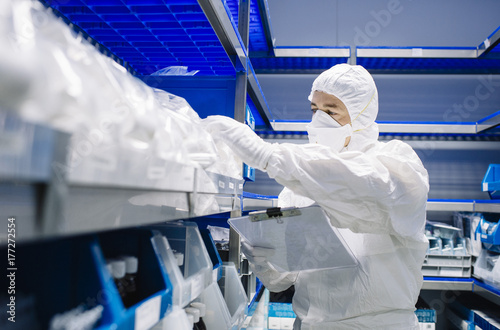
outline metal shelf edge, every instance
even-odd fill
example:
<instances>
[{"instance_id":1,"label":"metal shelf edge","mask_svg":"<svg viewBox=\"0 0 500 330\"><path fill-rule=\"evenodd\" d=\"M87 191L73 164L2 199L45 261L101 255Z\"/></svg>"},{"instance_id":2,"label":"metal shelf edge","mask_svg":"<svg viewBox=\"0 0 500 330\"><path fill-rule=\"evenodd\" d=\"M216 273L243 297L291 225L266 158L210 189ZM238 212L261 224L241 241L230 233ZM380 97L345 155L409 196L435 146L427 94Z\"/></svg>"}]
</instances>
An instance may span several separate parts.
<instances>
[{"instance_id":1,"label":"metal shelf edge","mask_svg":"<svg viewBox=\"0 0 500 330\"><path fill-rule=\"evenodd\" d=\"M469 49L446 49L440 48L433 49L418 47L411 48L357 48L356 53L358 58L364 57L375 58L470 58L474 59L477 58L477 49L473 48Z\"/></svg>"},{"instance_id":2,"label":"metal shelf edge","mask_svg":"<svg viewBox=\"0 0 500 330\"><path fill-rule=\"evenodd\" d=\"M444 124L414 123L378 123L380 133L420 133L443 134L476 134L476 124L471 123L463 124L450 124L442 123ZM305 132L308 122L280 122L272 121L271 124L275 131L290 131Z\"/></svg>"},{"instance_id":3,"label":"metal shelf edge","mask_svg":"<svg viewBox=\"0 0 500 330\"><path fill-rule=\"evenodd\" d=\"M459 278L456 281L454 278L432 279L424 279L422 290L444 290L467 291L473 291L474 284L474 280L471 278Z\"/></svg>"},{"instance_id":4,"label":"metal shelf edge","mask_svg":"<svg viewBox=\"0 0 500 330\"><path fill-rule=\"evenodd\" d=\"M307 48L279 47L275 47L274 52L276 57L343 57L347 58L350 57L350 48L329 48L313 47Z\"/></svg>"},{"instance_id":5,"label":"metal shelf edge","mask_svg":"<svg viewBox=\"0 0 500 330\"><path fill-rule=\"evenodd\" d=\"M248 56L242 43L238 33L233 26L222 1L212 0L198 0L199 4L206 16L219 39L236 70L243 68L246 68L246 64Z\"/></svg>"}]
</instances>

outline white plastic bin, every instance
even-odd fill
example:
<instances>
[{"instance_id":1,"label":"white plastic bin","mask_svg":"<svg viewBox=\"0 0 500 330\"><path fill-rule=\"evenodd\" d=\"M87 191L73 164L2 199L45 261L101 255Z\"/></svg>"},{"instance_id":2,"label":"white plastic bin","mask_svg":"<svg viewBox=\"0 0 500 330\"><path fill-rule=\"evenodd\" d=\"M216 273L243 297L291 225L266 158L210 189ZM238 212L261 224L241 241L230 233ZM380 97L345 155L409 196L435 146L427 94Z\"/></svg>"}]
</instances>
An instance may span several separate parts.
<instances>
[{"instance_id":1,"label":"white plastic bin","mask_svg":"<svg viewBox=\"0 0 500 330\"><path fill-rule=\"evenodd\" d=\"M158 323L151 330L168 330L172 329L179 330L192 330L192 323L190 323L184 309L176 306Z\"/></svg>"},{"instance_id":2,"label":"white plastic bin","mask_svg":"<svg viewBox=\"0 0 500 330\"><path fill-rule=\"evenodd\" d=\"M219 286L226 303L230 316L231 329L239 329L243 323L247 312L248 300L243 286L239 277L234 263L228 262L223 264L222 273L222 277L219 282Z\"/></svg>"},{"instance_id":3,"label":"white plastic bin","mask_svg":"<svg viewBox=\"0 0 500 330\"><path fill-rule=\"evenodd\" d=\"M206 305L206 313L203 319L206 326L208 330L226 330L231 329L231 316L228 309L225 301L218 284L214 282L206 288L202 294L200 295L199 300Z\"/></svg>"},{"instance_id":4,"label":"white plastic bin","mask_svg":"<svg viewBox=\"0 0 500 330\"><path fill-rule=\"evenodd\" d=\"M500 289L500 255L496 253L487 251L483 249L480 254L474 265L474 275L484 280L488 284Z\"/></svg>"},{"instance_id":5,"label":"white plastic bin","mask_svg":"<svg viewBox=\"0 0 500 330\"><path fill-rule=\"evenodd\" d=\"M172 304L175 306L184 307L201 294L207 286L213 282L212 270L213 266L200 234L196 223L188 222L177 222L173 223L158 225L152 227L153 233L152 241L154 247L160 258L172 284L173 290ZM174 254L174 250L178 253L183 254L183 261L182 265L178 265L178 260Z\"/></svg>"},{"instance_id":6,"label":"white plastic bin","mask_svg":"<svg viewBox=\"0 0 500 330\"><path fill-rule=\"evenodd\" d=\"M237 330L241 328L244 322L247 312L248 300L234 263L223 263L222 270L222 277L218 283L214 283L207 287L199 299L206 304L207 308L206 316L203 318L208 330Z\"/></svg>"}]
</instances>

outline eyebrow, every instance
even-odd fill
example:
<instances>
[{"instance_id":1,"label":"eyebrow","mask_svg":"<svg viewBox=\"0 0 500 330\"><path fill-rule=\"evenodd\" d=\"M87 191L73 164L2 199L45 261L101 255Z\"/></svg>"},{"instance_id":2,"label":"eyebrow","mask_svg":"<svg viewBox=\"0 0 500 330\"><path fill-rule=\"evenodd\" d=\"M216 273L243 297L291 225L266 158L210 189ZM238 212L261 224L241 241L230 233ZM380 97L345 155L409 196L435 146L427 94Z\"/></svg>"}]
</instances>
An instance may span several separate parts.
<instances>
[{"instance_id":1,"label":"eyebrow","mask_svg":"<svg viewBox=\"0 0 500 330\"><path fill-rule=\"evenodd\" d=\"M330 104L325 104L324 106L328 108L336 108L339 106L337 105L332 103ZM311 106L319 107L315 104L315 103L311 102Z\"/></svg>"},{"instance_id":2,"label":"eyebrow","mask_svg":"<svg viewBox=\"0 0 500 330\"><path fill-rule=\"evenodd\" d=\"M338 106L337 105L332 103L333 104L326 104L323 106L327 107L332 108L337 108Z\"/></svg>"}]
</instances>

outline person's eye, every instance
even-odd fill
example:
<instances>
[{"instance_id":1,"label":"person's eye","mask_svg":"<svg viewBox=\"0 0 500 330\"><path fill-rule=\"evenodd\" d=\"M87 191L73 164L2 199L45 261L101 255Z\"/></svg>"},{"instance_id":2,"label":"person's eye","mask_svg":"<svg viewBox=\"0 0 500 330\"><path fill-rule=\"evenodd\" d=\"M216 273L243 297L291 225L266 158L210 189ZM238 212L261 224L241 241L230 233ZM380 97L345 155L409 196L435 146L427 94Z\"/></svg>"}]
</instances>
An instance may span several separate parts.
<instances>
[{"instance_id":1,"label":"person's eye","mask_svg":"<svg viewBox=\"0 0 500 330\"><path fill-rule=\"evenodd\" d=\"M315 114L318 110L319 109L311 109L312 113Z\"/></svg>"}]
</instances>

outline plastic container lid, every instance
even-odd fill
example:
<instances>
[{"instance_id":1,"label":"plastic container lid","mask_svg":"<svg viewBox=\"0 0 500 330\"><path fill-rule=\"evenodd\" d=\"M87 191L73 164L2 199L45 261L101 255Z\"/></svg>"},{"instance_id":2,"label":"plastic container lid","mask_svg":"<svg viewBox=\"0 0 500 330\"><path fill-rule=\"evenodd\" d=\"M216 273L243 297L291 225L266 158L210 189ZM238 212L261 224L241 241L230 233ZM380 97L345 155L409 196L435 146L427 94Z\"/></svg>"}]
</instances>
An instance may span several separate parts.
<instances>
[{"instance_id":1,"label":"plastic container lid","mask_svg":"<svg viewBox=\"0 0 500 330\"><path fill-rule=\"evenodd\" d=\"M206 305L204 303L198 302L194 302L189 305L192 307L198 309L200 313L200 317L204 317L206 313Z\"/></svg>"},{"instance_id":2,"label":"plastic container lid","mask_svg":"<svg viewBox=\"0 0 500 330\"><path fill-rule=\"evenodd\" d=\"M133 256L124 256L123 259L125 261L126 267L126 273L128 274L132 274L137 273L138 267L138 258Z\"/></svg>"},{"instance_id":3,"label":"plastic container lid","mask_svg":"<svg viewBox=\"0 0 500 330\"><path fill-rule=\"evenodd\" d=\"M114 260L111 262L112 270L112 274L114 278L119 279L123 278L125 275L126 270L126 266L125 261L121 260Z\"/></svg>"},{"instance_id":4,"label":"plastic container lid","mask_svg":"<svg viewBox=\"0 0 500 330\"><path fill-rule=\"evenodd\" d=\"M186 313L193 315L194 321L195 324L199 322L200 315L200 311L196 308L190 307L186 307L185 309Z\"/></svg>"}]
</instances>

